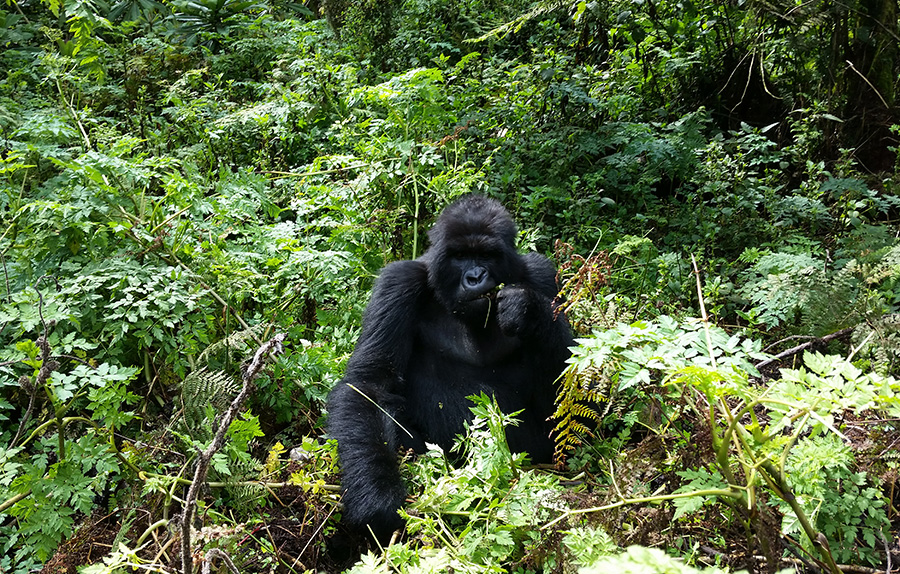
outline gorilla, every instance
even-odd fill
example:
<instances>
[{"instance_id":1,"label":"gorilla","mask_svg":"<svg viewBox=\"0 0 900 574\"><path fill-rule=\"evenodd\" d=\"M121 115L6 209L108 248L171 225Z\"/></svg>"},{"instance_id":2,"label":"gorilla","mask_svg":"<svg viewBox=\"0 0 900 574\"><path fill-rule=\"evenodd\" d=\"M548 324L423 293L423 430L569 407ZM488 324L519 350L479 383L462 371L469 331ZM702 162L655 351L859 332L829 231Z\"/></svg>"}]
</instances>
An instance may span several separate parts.
<instances>
[{"instance_id":1,"label":"gorilla","mask_svg":"<svg viewBox=\"0 0 900 574\"><path fill-rule=\"evenodd\" d=\"M519 426L506 428L509 447L515 452L528 452L534 462L550 462L553 451L550 417L554 411L555 381L564 368L573 339L565 316L555 313L554 300L558 291L553 263L538 253L520 254L515 249L516 227L510 215L497 201L471 194L446 207L429 233L430 247L419 259L391 263L382 269L365 312L362 332L340 383L329 393L327 432L338 441L338 452L343 471L344 520L365 531L366 525L382 541L403 524L398 512L406 496L396 455L400 447L424 453L426 441L449 450L471 416L469 395L482 393L494 397L505 414L521 410Z\"/></svg>"}]
</instances>

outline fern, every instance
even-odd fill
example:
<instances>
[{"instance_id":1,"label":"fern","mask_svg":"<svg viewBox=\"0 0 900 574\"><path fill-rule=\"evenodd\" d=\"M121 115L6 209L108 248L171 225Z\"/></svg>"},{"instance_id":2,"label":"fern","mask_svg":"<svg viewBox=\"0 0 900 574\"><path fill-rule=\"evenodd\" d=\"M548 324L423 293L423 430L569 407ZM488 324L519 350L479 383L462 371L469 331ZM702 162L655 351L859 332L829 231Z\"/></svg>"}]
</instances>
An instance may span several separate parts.
<instances>
[{"instance_id":1,"label":"fern","mask_svg":"<svg viewBox=\"0 0 900 574\"><path fill-rule=\"evenodd\" d=\"M199 428L206 417L205 410L211 406L216 413L222 412L240 389L241 385L237 377L231 373L235 371L234 365L238 365L255 347L255 343L264 330L265 325L259 325L233 333L210 345L199 354L197 361L201 366L187 375L181 384L183 408L182 419L187 429Z\"/></svg>"},{"instance_id":2,"label":"fern","mask_svg":"<svg viewBox=\"0 0 900 574\"><path fill-rule=\"evenodd\" d=\"M198 362L207 366L217 359L221 362L240 362L248 352L259 346L259 338L264 329L265 325L258 325L234 333L209 345L198 357Z\"/></svg>"},{"instance_id":3,"label":"fern","mask_svg":"<svg viewBox=\"0 0 900 574\"><path fill-rule=\"evenodd\" d=\"M606 399L598 382L600 369L591 365L580 371L572 368L567 369L561 379L562 384L557 397L557 409L553 417L559 421L554 429L556 446L555 457L557 464L561 466L564 462L566 454L572 451L582 443L582 436L594 436L585 423L590 420L600 424L602 415L585 402L599 404Z\"/></svg>"},{"instance_id":4,"label":"fern","mask_svg":"<svg viewBox=\"0 0 900 574\"><path fill-rule=\"evenodd\" d=\"M597 297L600 289L608 283L612 267L609 255L606 251L595 252L586 258L576 253L574 246L558 240L554 244L554 258L560 261L557 278L562 285L557 302L557 313L565 313L575 333L588 333L593 326L600 325L609 327L615 324L616 308L614 300L610 301L605 311L598 303Z\"/></svg>"},{"instance_id":5,"label":"fern","mask_svg":"<svg viewBox=\"0 0 900 574\"><path fill-rule=\"evenodd\" d=\"M202 367L188 375L182 383L183 419L186 428L190 429L199 428L205 417L205 408L211 405L216 412L222 412L227 406L232 397L240 390L240 382L233 376L223 371L211 370L206 367Z\"/></svg>"},{"instance_id":6,"label":"fern","mask_svg":"<svg viewBox=\"0 0 900 574\"><path fill-rule=\"evenodd\" d=\"M873 263L862 263L850 258L836 270L828 268L825 261L815 259L808 254L768 253L759 257L751 268L741 278L745 285L739 291L754 306L758 320L768 327L795 327L806 333L822 335L861 323L869 317L883 313L885 299L878 286L900 275L900 247L893 247Z\"/></svg>"},{"instance_id":7,"label":"fern","mask_svg":"<svg viewBox=\"0 0 900 574\"><path fill-rule=\"evenodd\" d=\"M805 305L801 310L801 321L808 331L817 335L824 335L855 324L863 319L869 310L869 298L862 296L859 267L854 259L837 272L832 274L823 272L818 275L817 280L807 286L808 292Z\"/></svg>"},{"instance_id":8,"label":"fern","mask_svg":"<svg viewBox=\"0 0 900 574\"><path fill-rule=\"evenodd\" d=\"M896 374L900 358L900 314L888 314L859 324L854 330L851 337L852 344L858 348L857 356L862 359L869 359L873 370L883 375Z\"/></svg>"},{"instance_id":9,"label":"fern","mask_svg":"<svg viewBox=\"0 0 900 574\"><path fill-rule=\"evenodd\" d=\"M761 254L750 269L742 275L741 280L744 285L739 292L757 308L759 320L768 327L775 327L793 321L799 311L807 303L807 287L813 282L809 277L814 276L822 264L807 254L779 253Z\"/></svg>"},{"instance_id":10,"label":"fern","mask_svg":"<svg viewBox=\"0 0 900 574\"><path fill-rule=\"evenodd\" d=\"M251 481L258 477L262 465L252 457L238 458L233 456L229 458L228 467L232 479L225 485L225 490L232 499L232 504L239 509L248 511L252 510L251 506L261 497L266 495L267 492L263 484Z\"/></svg>"}]
</instances>

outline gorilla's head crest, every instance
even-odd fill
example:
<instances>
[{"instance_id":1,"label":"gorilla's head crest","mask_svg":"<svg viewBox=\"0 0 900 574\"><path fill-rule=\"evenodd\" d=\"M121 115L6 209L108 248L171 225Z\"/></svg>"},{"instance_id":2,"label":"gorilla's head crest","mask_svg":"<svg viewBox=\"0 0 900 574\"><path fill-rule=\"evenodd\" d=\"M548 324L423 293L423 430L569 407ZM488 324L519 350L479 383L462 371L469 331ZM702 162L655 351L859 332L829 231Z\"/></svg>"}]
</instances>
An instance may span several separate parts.
<instances>
[{"instance_id":1,"label":"gorilla's head crest","mask_svg":"<svg viewBox=\"0 0 900 574\"><path fill-rule=\"evenodd\" d=\"M506 209L497 201L478 195L467 195L445 208L429 233L431 247L423 259L428 267L428 281L442 305L451 311L484 316L481 308L490 309L490 304L484 297L497 286L504 283L512 283L520 280L524 266L515 248L516 226Z\"/></svg>"},{"instance_id":2,"label":"gorilla's head crest","mask_svg":"<svg viewBox=\"0 0 900 574\"><path fill-rule=\"evenodd\" d=\"M468 239L476 241L480 238L490 238L499 239L510 249L515 249L516 225L505 208L498 201L479 195L467 195L445 208L428 234L433 249L444 247Z\"/></svg>"}]
</instances>

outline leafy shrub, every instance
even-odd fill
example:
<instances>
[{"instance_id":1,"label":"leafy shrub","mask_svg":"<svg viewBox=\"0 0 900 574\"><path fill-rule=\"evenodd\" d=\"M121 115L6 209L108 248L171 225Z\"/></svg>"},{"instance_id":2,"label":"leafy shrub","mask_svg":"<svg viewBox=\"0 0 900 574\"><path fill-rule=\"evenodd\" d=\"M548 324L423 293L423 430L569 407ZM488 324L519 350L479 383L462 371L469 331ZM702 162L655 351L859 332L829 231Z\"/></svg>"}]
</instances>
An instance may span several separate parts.
<instances>
[{"instance_id":1,"label":"leafy shrub","mask_svg":"<svg viewBox=\"0 0 900 574\"><path fill-rule=\"evenodd\" d=\"M884 495L870 485L866 473L853 471L854 455L840 441L846 437L834 426L836 417L848 411L858 417L872 408L890 417L900 412L900 388L894 379L864 372L840 357L805 353L805 368L781 370L781 378L762 387L750 385L750 376L759 376L749 358L762 358L758 343L703 324L681 324L663 317L658 324L637 323L594 334L593 338L580 340L563 380L557 417L561 419L558 455L575 445L574 433L588 430L578 420L585 400L589 405L617 397L614 392L662 381L680 391L684 409L679 416L666 412L664 425L676 424L691 411L710 427L713 458L707 467L677 473L687 482L672 495L661 497L674 499L677 518L694 511L713 500L724 502L742 514L744 506L761 503L753 491L765 484L775 506L784 514L782 534L802 532L805 545L813 544L827 564L833 553L847 559L858 558L875 564L882 532L888 525ZM823 533L829 542L824 547L816 542L818 533ZM764 413L766 418L757 415L754 408Z\"/></svg>"},{"instance_id":2,"label":"leafy shrub","mask_svg":"<svg viewBox=\"0 0 900 574\"><path fill-rule=\"evenodd\" d=\"M452 467L446 453L435 446L411 465L412 481L422 492L406 516L409 531L415 539L400 545L391 545L383 556L366 555L351 572L376 572L386 563L404 572L453 566L454 570L481 572L515 560L526 560L529 552L542 543L542 533L536 528L563 506L558 481L554 475L521 469L525 454L511 454L505 438L504 425L515 424L511 417L501 413L495 402L484 395L473 397L475 417L454 448L467 456L462 466ZM441 542L441 549L418 550L416 540Z\"/></svg>"},{"instance_id":3,"label":"leafy shrub","mask_svg":"<svg viewBox=\"0 0 900 574\"><path fill-rule=\"evenodd\" d=\"M879 550L882 543L883 532L891 527L886 512L886 501L879 490L872 487L866 473L853 471L855 460L850 448L835 433L801 440L791 451L786 467L788 479L806 513L818 528L833 544L832 551L836 553L835 559L840 563L863 562L874 565L880 564ZM779 501L778 505L784 516L782 530L785 534L795 536L802 532L797 516L785 502ZM812 550L812 544L805 538L807 550Z\"/></svg>"},{"instance_id":4,"label":"leafy shrub","mask_svg":"<svg viewBox=\"0 0 900 574\"><path fill-rule=\"evenodd\" d=\"M599 557L584 568L578 571L584 574L601 574L609 572L616 572L622 574L640 574L652 572L656 574L725 574L729 570L717 567L699 569L686 565L657 548L646 548L633 546L626 549L620 554L610 554Z\"/></svg>"},{"instance_id":5,"label":"leafy shrub","mask_svg":"<svg viewBox=\"0 0 900 574\"><path fill-rule=\"evenodd\" d=\"M662 316L651 322L639 321L629 325L619 324L609 330L595 330L590 337L576 340L578 344L563 375L554 416L559 422L556 428L556 456L559 461L579 443L582 436L591 434L584 417L602 424L609 414L610 419L630 425L637 421L630 415L623 420L618 410L621 403L637 402L639 406L630 409L639 412L641 403L652 399L652 386L661 382L668 376L690 366L710 366L751 375L759 375L750 360L764 358L759 342L736 335L729 335L723 328L708 327L698 320L680 322L668 316ZM603 411L597 410L604 403Z\"/></svg>"},{"instance_id":6,"label":"leafy shrub","mask_svg":"<svg viewBox=\"0 0 900 574\"><path fill-rule=\"evenodd\" d=\"M0 546L18 573L34 565L32 560L47 561L59 542L72 533L77 516L91 512L111 486L121 479L128 461L116 450L112 432L124 429L136 414L126 409L139 398L127 390L127 385L137 374L137 368L120 368L104 363L95 369L82 364L67 372L56 371L46 378L41 369L58 370L59 364L45 364L39 348L29 341L19 345L27 357L22 362L34 369L34 379L20 386L34 395L41 394L47 397L50 416L35 427L26 417L19 421L22 429L32 432L17 447L0 447L0 494L10 504L6 512L15 519L15 527L5 526L0 530ZM67 436L69 427L89 425L75 441ZM41 437L42 433L55 426L56 433ZM0 387L12 386L7 382Z\"/></svg>"},{"instance_id":7,"label":"leafy shrub","mask_svg":"<svg viewBox=\"0 0 900 574\"><path fill-rule=\"evenodd\" d=\"M139 364L143 362L136 353L154 351L181 376L188 372L190 358L196 356L214 332L214 324L206 303L206 291L181 270L168 266L141 265L134 260L112 259L80 270L79 275L65 281L60 297L79 333L87 340L100 340L106 343L108 356L127 362Z\"/></svg>"}]
</instances>

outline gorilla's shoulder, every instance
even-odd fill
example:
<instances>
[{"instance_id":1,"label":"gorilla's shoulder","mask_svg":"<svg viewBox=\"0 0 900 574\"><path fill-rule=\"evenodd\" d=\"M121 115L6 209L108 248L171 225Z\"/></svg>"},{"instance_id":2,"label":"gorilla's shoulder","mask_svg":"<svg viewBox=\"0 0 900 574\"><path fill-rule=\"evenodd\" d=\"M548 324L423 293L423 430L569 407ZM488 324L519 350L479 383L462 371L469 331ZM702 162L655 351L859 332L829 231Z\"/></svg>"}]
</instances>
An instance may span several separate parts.
<instances>
[{"instance_id":1,"label":"gorilla's shoulder","mask_svg":"<svg viewBox=\"0 0 900 574\"><path fill-rule=\"evenodd\" d=\"M557 272L553 263L545 256L535 252L530 252L522 256L527 271L528 281L543 293L555 296L558 289L556 279Z\"/></svg>"},{"instance_id":2,"label":"gorilla's shoulder","mask_svg":"<svg viewBox=\"0 0 900 574\"><path fill-rule=\"evenodd\" d=\"M390 263L382 269L377 279L373 293L373 300L387 297L391 299L407 299L411 297L418 297L425 289L427 285L428 273L426 264L419 260L404 260Z\"/></svg>"},{"instance_id":3,"label":"gorilla's shoulder","mask_svg":"<svg viewBox=\"0 0 900 574\"><path fill-rule=\"evenodd\" d=\"M426 281L428 272L426 263L420 259L415 260L404 260L392 262L383 267L379 274L378 282L405 282Z\"/></svg>"}]
</instances>

